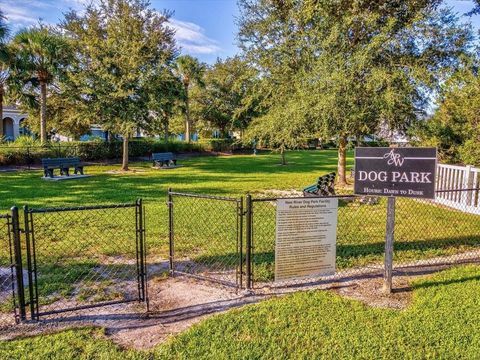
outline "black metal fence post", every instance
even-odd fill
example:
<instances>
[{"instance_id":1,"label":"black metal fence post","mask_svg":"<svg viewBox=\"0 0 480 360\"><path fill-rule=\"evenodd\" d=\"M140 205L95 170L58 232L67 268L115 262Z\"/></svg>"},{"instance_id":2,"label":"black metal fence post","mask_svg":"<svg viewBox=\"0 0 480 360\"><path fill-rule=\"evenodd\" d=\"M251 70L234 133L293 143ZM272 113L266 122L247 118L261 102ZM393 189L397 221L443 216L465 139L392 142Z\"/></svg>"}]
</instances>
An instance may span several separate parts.
<instances>
[{"instance_id":1,"label":"black metal fence post","mask_svg":"<svg viewBox=\"0 0 480 360\"><path fill-rule=\"evenodd\" d=\"M252 269L252 220L252 198L250 194L246 198L246 257L246 288L250 290L253 286Z\"/></svg>"},{"instance_id":2,"label":"black metal fence post","mask_svg":"<svg viewBox=\"0 0 480 360\"><path fill-rule=\"evenodd\" d=\"M169 264L170 276L174 276L174 230L173 207L173 197L171 193L173 189L169 188L168 191L168 199L167 204L168 208L169 224Z\"/></svg>"},{"instance_id":3,"label":"black metal fence post","mask_svg":"<svg viewBox=\"0 0 480 360\"><path fill-rule=\"evenodd\" d=\"M237 203L237 232L238 246L239 268L238 273L239 277L238 280L238 284L239 288L243 288L243 270L244 272L243 263L243 228L244 206L244 201L242 196Z\"/></svg>"},{"instance_id":4,"label":"black metal fence post","mask_svg":"<svg viewBox=\"0 0 480 360\"><path fill-rule=\"evenodd\" d=\"M18 302L18 306L20 321L26 321L26 310L24 286L23 277L23 267L22 260L21 243L18 208L15 206L11 208L12 224L14 251L15 265L16 283Z\"/></svg>"},{"instance_id":5,"label":"black metal fence post","mask_svg":"<svg viewBox=\"0 0 480 360\"><path fill-rule=\"evenodd\" d=\"M395 197L389 197L387 205L387 212L386 235L385 247L384 270L384 281L383 288L384 292L389 293L393 292L392 291L393 265L394 236L395 226L395 207L396 201Z\"/></svg>"},{"instance_id":6,"label":"black metal fence post","mask_svg":"<svg viewBox=\"0 0 480 360\"><path fill-rule=\"evenodd\" d=\"M30 315L32 320L38 320L38 293L37 289L36 276L37 278L36 271L35 246L33 237L31 235L31 225L30 220L31 214L30 214L28 206L24 206L24 228L26 244L27 267L28 271L28 279L29 297ZM34 286L34 274L35 276L35 289Z\"/></svg>"},{"instance_id":7,"label":"black metal fence post","mask_svg":"<svg viewBox=\"0 0 480 360\"><path fill-rule=\"evenodd\" d=\"M145 252L144 245L144 220L142 200L138 198L136 202L137 216L137 223L138 245L138 251L139 253L137 258L139 262L139 268L138 273L140 289L140 293L139 300L144 301L146 300L145 287L146 286L145 281L145 263L144 250Z\"/></svg>"}]
</instances>

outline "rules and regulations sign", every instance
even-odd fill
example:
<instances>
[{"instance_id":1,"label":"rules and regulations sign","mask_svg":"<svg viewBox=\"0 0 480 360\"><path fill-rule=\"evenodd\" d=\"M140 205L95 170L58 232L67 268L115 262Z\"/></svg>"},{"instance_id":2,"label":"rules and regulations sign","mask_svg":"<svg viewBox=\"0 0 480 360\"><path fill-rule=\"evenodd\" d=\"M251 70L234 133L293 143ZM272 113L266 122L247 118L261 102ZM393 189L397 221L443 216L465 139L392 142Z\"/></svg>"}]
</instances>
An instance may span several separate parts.
<instances>
[{"instance_id":1,"label":"rules and regulations sign","mask_svg":"<svg viewBox=\"0 0 480 360\"><path fill-rule=\"evenodd\" d=\"M425 198L435 198L435 183L437 156L437 152L436 148L365 148L359 147L355 149L355 194Z\"/></svg>"},{"instance_id":2,"label":"rules and regulations sign","mask_svg":"<svg viewBox=\"0 0 480 360\"><path fill-rule=\"evenodd\" d=\"M276 220L275 274L275 281L281 281L333 274L335 273L338 198L306 198L304 199L277 199Z\"/></svg>"}]
</instances>

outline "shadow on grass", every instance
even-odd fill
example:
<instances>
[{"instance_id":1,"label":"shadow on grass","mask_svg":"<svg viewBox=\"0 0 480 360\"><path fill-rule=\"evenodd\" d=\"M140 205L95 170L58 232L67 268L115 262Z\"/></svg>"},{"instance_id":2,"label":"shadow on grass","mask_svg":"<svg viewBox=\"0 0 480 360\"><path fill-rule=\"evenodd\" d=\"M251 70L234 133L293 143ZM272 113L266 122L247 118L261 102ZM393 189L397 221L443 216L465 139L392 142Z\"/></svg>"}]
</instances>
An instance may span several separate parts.
<instances>
[{"instance_id":1,"label":"shadow on grass","mask_svg":"<svg viewBox=\"0 0 480 360\"><path fill-rule=\"evenodd\" d=\"M437 287L446 286L444 285L460 284L471 281L480 281L480 275L476 275L478 276L469 276L455 279L443 280L423 281L422 283L414 284L411 289L419 289Z\"/></svg>"},{"instance_id":2,"label":"shadow on grass","mask_svg":"<svg viewBox=\"0 0 480 360\"><path fill-rule=\"evenodd\" d=\"M418 256L415 260L420 260L426 258L422 256L422 252L431 252L431 251L456 249L460 247L473 247L477 246L480 252L480 234L477 236L463 236L452 238L435 239L411 241L395 241L394 248L395 252L415 251L419 251ZM376 255L383 257L385 242L377 242L368 244L355 244L351 245L341 244L337 244L337 260L367 257ZM239 262L234 260L239 258L236 253L231 253L220 255L196 256L193 261L203 264L231 264L235 265ZM275 254L273 251L253 252L253 261L254 265L273 264L275 259ZM398 255L401 260L401 254Z\"/></svg>"}]
</instances>

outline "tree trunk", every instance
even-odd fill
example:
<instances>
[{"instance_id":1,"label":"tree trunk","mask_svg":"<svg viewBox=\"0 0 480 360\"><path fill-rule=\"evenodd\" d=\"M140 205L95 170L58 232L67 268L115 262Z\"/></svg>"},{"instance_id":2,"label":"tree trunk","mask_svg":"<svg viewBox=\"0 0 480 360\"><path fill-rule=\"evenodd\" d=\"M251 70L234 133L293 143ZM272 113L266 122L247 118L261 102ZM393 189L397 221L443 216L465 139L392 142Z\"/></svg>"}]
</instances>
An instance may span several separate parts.
<instances>
[{"instance_id":1,"label":"tree trunk","mask_svg":"<svg viewBox=\"0 0 480 360\"><path fill-rule=\"evenodd\" d=\"M186 86L185 89L186 96L185 113L185 137L187 142L190 143L191 139L191 125L189 109L189 101L188 86Z\"/></svg>"},{"instance_id":2,"label":"tree trunk","mask_svg":"<svg viewBox=\"0 0 480 360\"><path fill-rule=\"evenodd\" d=\"M168 120L164 125L164 139L166 143L168 142L169 138L169 129Z\"/></svg>"},{"instance_id":3,"label":"tree trunk","mask_svg":"<svg viewBox=\"0 0 480 360\"><path fill-rule=\"evenodd\" d=\"M127 134L126 133L123 137L123 149L122 162L122 166L121 170L123 171L127 171L129 170L128 166L129 154L128 149L129 139L129 135Z\"/></svg>"},{"instance_id":4,"label":"tree trunk","mask_svg":"<svg viewBox=\"0 0 480 360\"><path fill-rule=\"evenodd\" d=\"M282 144L280 148L281 160L281 165L285 165L287 164L286 159L285 150L285 146L283 145Z\"/></svg>"},{"instance_id":5,"label":"tree trunk","mask_svg":"<svg viewBox=\"0 0 480 360\"><path fill-rule=\"evenodd\" d=\"M0 139L1 141L1 137L5 134L3 134L3 105L4 87L2 83L0 86Z\"/></svg>"},{"instance_id":6,"label":"tree trunk","mask_svg":"<svg viewBox=\"0 0 480 360\"><path fill-rule=\"evenodd\" d=\"M339 186L344 186L347 184L346 177L346 148L347 142L345 137L340 135L339 139L338 148L338 165L337 169L338 183Z\"/></svg>"},{"instance_id":7,"label":"tree trunk","mask_svg":"<svg viewBox=\"0 0 480 360\"><path fill-rule=\"evenodd\" d=\"M46 84L45 82L41 82L40 85L41 94L40 111L40 137L41 143L42 145L46 144L47 140L46 123L46 100L47 102L46 95L47 91Z\"/></svg>"}]
</instances>

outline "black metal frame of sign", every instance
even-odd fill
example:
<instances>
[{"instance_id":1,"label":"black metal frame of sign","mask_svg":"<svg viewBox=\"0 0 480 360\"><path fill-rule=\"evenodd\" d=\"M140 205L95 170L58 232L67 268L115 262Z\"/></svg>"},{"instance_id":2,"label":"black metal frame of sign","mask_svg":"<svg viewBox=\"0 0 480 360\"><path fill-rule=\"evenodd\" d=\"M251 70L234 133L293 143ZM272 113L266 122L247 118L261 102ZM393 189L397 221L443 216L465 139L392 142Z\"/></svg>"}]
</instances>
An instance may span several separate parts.
<instances>
[{"instance_id":1,"label":"black metal frame of sign","mask_svg":"<svg viewBox=\"0 0 480 360\"><path fill-rule=\"evenodd\" d=\"M375 148L357 147L355 150L355 194L402 197L426 198L435 199L435 182L437 159L437 148Z\"/></svg>"}]
</instances>

